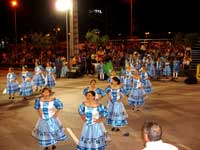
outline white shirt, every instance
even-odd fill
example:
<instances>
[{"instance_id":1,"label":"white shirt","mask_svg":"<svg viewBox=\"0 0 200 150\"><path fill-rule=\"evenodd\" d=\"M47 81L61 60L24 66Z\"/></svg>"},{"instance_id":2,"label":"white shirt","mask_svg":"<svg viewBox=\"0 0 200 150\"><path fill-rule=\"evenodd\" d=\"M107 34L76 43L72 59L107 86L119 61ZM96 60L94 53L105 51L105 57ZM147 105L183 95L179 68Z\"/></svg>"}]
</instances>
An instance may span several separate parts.
<instances>
[{"instance_id":1,"label":"white shirt","mask_svg":"<svg viewBox=\"0 0 200 150\"><path fill-rule=\"evenodd\" d=\"M148 142L146 143L146 147L142 150L178 150L178 148L170 144L166 143L165 143L161 140L157 141Z\"/></svg>"}]
</instances>

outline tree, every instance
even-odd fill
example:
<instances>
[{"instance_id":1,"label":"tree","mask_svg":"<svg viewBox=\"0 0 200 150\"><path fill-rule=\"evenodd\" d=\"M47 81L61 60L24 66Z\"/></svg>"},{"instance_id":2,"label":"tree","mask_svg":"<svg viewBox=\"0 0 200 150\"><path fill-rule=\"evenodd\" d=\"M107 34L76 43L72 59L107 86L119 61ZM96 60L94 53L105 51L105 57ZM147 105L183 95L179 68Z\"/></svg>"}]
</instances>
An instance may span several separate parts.
<instances>
[{"instance_id":1,"label":"tree","mask_svg":"<svg viewBox=\"0 0 200 150\"><path fill-rule=\"evenodd\" d=\"M48 34L44 34L35 32L35 33L30 34L29 37L29 43L34 46L36 55L40 55L41 64L42 62L43 64L43 60L47 59L47 57L49 56L45 55L49 50L49 49L53 44L54 42L55 44L56 39L55 35Z\"/></svg>"},{"instance_id":2,"label":"tree","mask_svg":"<svg viewBox=\"0 0 200 150\"><path fill-rule=\"evenodd\" d=\"M101 43L104 47L105 46L108 44L109 40L109 36L107 35L105 35L101 37Z\"/></svg>"},{"instance_id":3,"label":"tree","mask_svg":"<svg viewBox=\"0 0 200 150\"><path fill-rule=\"evenodd\" d=\"M97 48L101 46L106 46L109 41L109 36L107 35L100 36L100 30L96 29L94 29L92 30L87 32L85 37L87 40L88 41L92 44Z\"/></svg>"},{"instance_id":4,"label":"tree","mask_svg":"<svg viewBox=\"0 0 200 150\"><path fill-rule=\"evenodd\" d=\"M55 37L49 34L44 35L41 33L34 33L30 35L30 43L34 46L38 48L42 48L43 49L49 47L54 41L55 43L54 39L55 41Z\"/></svg>"}]
</instances>

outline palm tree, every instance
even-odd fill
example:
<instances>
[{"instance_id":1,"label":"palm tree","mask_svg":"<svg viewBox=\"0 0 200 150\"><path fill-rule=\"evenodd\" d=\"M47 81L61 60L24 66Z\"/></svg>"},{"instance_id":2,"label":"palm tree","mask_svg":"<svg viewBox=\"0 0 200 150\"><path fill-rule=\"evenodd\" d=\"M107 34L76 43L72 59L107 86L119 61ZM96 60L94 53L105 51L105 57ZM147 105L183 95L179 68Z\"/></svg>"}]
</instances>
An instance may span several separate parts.
<instances>
[{"instance_id":1,"label":"palm tree","mask_svg":"<svg viewBox=\"0 0 200 150\"><path fill-rule=\"evenodd\" d=\"M96 29L94 29L92 30L87 32L85 37L87 40L88 41L92 44L97 48L101 46L106 46L109 41L109 36L107 35L100 36L100 30Z\"/></svg>"}]
</instances>

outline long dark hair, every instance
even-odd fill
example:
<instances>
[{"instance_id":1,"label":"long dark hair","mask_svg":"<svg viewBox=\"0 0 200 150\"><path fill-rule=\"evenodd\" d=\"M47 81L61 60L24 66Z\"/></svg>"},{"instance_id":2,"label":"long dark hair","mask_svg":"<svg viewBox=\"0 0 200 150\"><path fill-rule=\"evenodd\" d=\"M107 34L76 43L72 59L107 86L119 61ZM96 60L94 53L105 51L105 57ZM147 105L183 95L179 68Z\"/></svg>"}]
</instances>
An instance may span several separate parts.
<instances>
[{"instance_id":1,"label":"long dark hair","mask_svg":"<svg viewBox=\"0 0 200 150\"><path fill-rule=\"evenodd\" d=\"M113 77L112 79L117 82L118 86L120 83L120 79L117 77Z\"/></svg>"}]
</instances>

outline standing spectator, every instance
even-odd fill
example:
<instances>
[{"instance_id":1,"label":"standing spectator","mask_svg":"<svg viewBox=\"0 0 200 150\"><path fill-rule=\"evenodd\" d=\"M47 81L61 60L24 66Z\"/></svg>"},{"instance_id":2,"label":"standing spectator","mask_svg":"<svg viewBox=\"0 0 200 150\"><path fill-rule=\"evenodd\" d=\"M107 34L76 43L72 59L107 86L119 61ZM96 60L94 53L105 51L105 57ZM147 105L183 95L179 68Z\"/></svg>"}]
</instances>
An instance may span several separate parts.
<instances>
[{"instance_id":1,"label":"standing spectator","mask_svg":"<svg viewBox=\"0 0 200 150\"><path fill-rule=\"evenodd\" d=\"M103 61L104 51L101 46L97 52L97 57L96 55L97 59L96 57L97 61L98 62L99 62Z\"/></svg>"},{"instance_id":2,"label":"standing spectator","mask_svg":"<svg viewBox=\"0 0 200 150\"><path fill-rule=\"evenodd\" d=\"M105 62L104 66L105 76L105 80L109 80L108 79L111 75L112 69L113 71L113 66L112 61L107 61L109 62Z\"/></svg>"},{"instance_id":3,"label":"standing spectator","mask_svg":"<svg viewBox=\"0 0 200 150\"><path fill-rule=\"evenodd\" d=\"M125 62L126 58L124 53L122 51L120 54L120 66L124 68L125 68Z\"/></svg>"},{"instance_id":4,"label":"standing spectator","mask_svg":"<svg viewBox=\"0 0 200 150\"><path fill-rule=\"evenodd\" d=\"M162 74L161 75L162 67L162 63L160 59L161 58L157 58L156 65L155 66L156 76L157 80L160 80L160 78Z\"/></svg>"},{"instance_id":5,"label":"standing spectator","mask_svg":"<svg viewBox=\"0 0 200 150\"><path fill-rule=\"evenodd\" d=\"M180 60L176 60L178 59L176 57L173 61L173 78L174 80L178 79L178 74L180 70Z\"/></svg>"},{"instance_id":6,"label":"standing spectator","mask_svg":"<svg viewBox=\"0 0 200 150\"><path fill-rule=\"evenodd\" d=\"M171 74L171 71L169 59L167 59L164 64L163 74L166 78L167 80Z\"/></svg>"},{"instance_id":7,"label":"standing spectator","mask_svg":"<svg viewBox=\"0 0 200 150\"><path fill-rule=\"evenodd\" d=\"M36 99L34 108L37 110L39 117L39 118L34 129L33 128L32 135L39 141L39 145L45 147L44 150L48 150L50 145L51 147L52 145L52 149L56 149L56 148L55 144L59 141L65 141L67 138L64 132L64 128L62 126L60 121L57 116L61 109L63 109L63 105L61 101L58 99L52 96L51 90L48 88L44 88L42 92L42 96Z\"/></svg>"},{"instance_id":8,"label":"standing spectator","mask_svg":"<svg viewBox=\"0 0 200 150\"><path fill-rule=\"evenodd\" d=\"M178 150L178 148L173 145L166 143L165 144L162 140L162 130L161 126L154 122L146 122L143 127L143 132L144 140L146 144L146 147L142 150Z\"/></svg>"},{"instance_id":9,"label":"standing spectator","mask_svg":"<svg viewBox=\"0 0 200 150\"><path fill-rule=\"evenodd\" d=\"M66 77L67 76L67 72L69 72L68 63L64 57L62 60L61 76L62 77Z\"/></svg>"},{"instance_id":10,"label":"standing spectator","mask_svg":"<svg viewBox=\"0 0 200 150\"><path fill-rule=\"evenodd\" d=\"M104 65L103 61L100 61L98 64L97 68L98 76L99 81L100 80L104 80L105 73L104 70Z\"/></svg>"},{"instance_id":11,"label":"standing spectator","mask_svg":"<svg viewBox=\"0 0 200 150\"><path fill-rule=\"evenodd\" d=\"M62 63L59 55L55 60L56 72L56 78L60 78L61 71Z\"/></svg>"},{"instance_id":12,"label":"standing spectator","mask_svg":"<svg viewBox=\"0 0 200 150\"><path fill-rule=\"evenodd\" d=\"M90 74L94 74L94 68L92 62L91 56L88 54L86 58L86 71L87 75Z\"/></svg>"},{"instance_id":13,"label":"standing spectator","mask_svg":"<svg viewBox=\"0 0 200 150\"><path fill-rule=\"evenodd\" d=\"M188 56L187 56L183 58L183 69L185 70L186 76L189 76L189 68L191 60L192 59Z\"/></svg>"},{"instance_id":14,"label":"standing spectator","mask_svg":"<svg viewBox=\"0 0 200 150\"><path fill-rule=\"evenodd\" d=\"M14 99L15 95L15 94L18 90L19 88L17 80L17 76L14 72L14 70L11 66L8 70L7 79L6 93L9 94L9 99L12 99L10 98Z\"/></svg>"}]
</instances>

